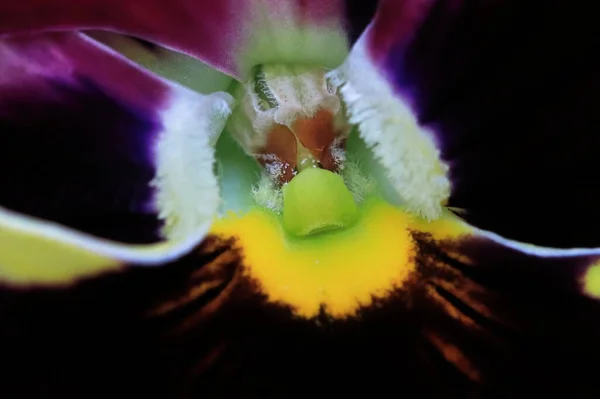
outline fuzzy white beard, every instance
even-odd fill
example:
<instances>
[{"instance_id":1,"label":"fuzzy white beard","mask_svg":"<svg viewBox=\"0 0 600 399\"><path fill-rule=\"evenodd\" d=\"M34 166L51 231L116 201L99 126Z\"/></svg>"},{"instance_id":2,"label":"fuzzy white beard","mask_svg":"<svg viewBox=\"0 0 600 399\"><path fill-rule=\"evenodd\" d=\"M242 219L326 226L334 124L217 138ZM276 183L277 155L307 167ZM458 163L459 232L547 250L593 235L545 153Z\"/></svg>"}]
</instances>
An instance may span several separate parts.
<instances>
[{"instance_id":1,"label":"fuzzy white beard","mask_svg":"<svg viewBox=\"0 0 600 399\"><path fill-rule=\"evenodd\" d=\"M377 160L386 168L389 182L409 211L430 220L441 217L443 205L450 195L450 182L447 174L449 167L441 161L439 151L430 132L419 124L408 104L398 95L393 93L389 85L369 59L365 46L364 36L355 45L349 57L341 67L329 73L330 82L337 87L347 107L348 117L350 123L358 126L361 137L373 151Z\"/></svg>"},{"instance_id":2,"label":"fuzzy white beard","mask_svg":"<svg viewBox=\"0 0 600 399\"><path fill-rule=\"evenodd\" d=\"M214 146L224 127L228 117L231 113L234 100L229 94L220 92L203 96L194 93L183 93L182 96L191 96L183 101L173 101L172 106L163 113L163 122L164 128L159 137L156 146L157 174L152 184L157 189L156 204L159 211L159 217L165 221L163 233L167 238L178 240L183 239L200 228L215 217L220 204L219 184L214 172Z\"/></svg>"}]
</instances>

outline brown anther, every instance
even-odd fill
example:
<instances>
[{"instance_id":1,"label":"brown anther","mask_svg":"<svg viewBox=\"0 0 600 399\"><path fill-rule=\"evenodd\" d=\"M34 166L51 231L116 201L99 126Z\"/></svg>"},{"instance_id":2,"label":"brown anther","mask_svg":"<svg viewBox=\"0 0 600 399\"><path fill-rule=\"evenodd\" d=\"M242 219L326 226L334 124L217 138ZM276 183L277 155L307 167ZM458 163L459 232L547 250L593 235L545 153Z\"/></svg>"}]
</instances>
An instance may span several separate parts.
<instances>
[{"instance_id":1,"label":"brown anther","mask_svg":"<svg viewBox=\"0 0 600 399\"><path fill-rule=\"evenodd\" d=\"M317 160L321 159L324 150L334 141L336 134L333 115L329 110L321 109L311 118L302 117L298 117L293 124L292 129L303 146L308 149Z\"/></svg>"},{"instance_id":2,"label":"brown anther","mask_svg":"<svg viewBox=\"0 0 600 399\"><path fill-rule=\"evenodd\" d=\"M334 151L343 151L343 143L336 139L336 132L332 113L327 110L320 110L311 118L299 117L294 121L292 130L285 125L277 124L273 125L268 135L266 144L263 149L258 152L257 158L270 174L278 179L281 184L288 182L294 177L298 169L302 169L303 162L318 162L319 166L332 171L338 170L340 160Z\"/></svg>"},{"instance_id":3,"label":"brown anther","mask_svg":"<svg viewBox=\"0 0 600 399\"><path fill-rule=\"evenodd\" d=\"M290 181L295 174L295 170L297 162L297 140L292 131L286 125L275 124L269 133L265 147L261 150L256 158L264 166L279 170L277 176L282 184Z\"/></svg>"}]
</instances>

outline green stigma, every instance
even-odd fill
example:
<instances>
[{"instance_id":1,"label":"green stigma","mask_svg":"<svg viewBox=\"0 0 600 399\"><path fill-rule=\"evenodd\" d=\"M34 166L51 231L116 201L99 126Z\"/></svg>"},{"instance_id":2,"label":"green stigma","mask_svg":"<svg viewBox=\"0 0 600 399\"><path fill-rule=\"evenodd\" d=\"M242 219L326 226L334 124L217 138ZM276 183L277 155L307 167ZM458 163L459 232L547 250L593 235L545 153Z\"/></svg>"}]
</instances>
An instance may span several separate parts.
<instances>
[{"instance_id":1,"label":"green stigma","mask_svg":"<svg viewBox=\"0 0 600 399\"><path fill-rule=\"evenodd\" d=\"M287 232L296 236L306 236L315 234L325 231L347 227L353 223L358 218L358 208L351 193L346 186L341 176L328 170L317 168L310 168L302 171L283 187L283 225Z\"/></svg>"}]
</instances>

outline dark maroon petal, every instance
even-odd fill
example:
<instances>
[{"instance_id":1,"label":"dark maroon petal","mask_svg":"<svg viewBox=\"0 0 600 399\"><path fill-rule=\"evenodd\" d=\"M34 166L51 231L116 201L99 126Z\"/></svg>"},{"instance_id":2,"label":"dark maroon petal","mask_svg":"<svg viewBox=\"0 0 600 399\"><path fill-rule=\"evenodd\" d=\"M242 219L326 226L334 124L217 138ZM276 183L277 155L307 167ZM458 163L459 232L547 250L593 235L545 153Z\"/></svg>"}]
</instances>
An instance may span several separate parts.
<instances>
[{"instance_id":1,"label":"dark maroon petal","mask_svg":"<svg viewBox=\"0 0 600 399\"><path fill-rule=\"evenodd\" d=\"M474 236L453 240L437 241L419 232L416 237L420 247L421 280L424 285L426 294L422 316L423 330L433 344L451 363L474 383L475 391L484 397L523 397L529 392L591 398L600 394L600 389L595 381L595 359L600 353L597 337L600 332L600 302L582 294L583 277L587 268L598 261L598 254L592 251L579 253L557 252L552 253L539 249L510 247L482 236Z\"/></svg>"},{"instance_id":2,"label":"dark maroon petal","mask_svg":"<svg viewBox=\"0 0 600 399\"><path fill-rule=\"evenodd\" d=\"M46 398L99 398L115 397L184 398L190 371L208 349L200 340L193 345L184 345L184 339L197 340L199 332L184 334L180 333L180 323L198 316L207 305L216 303L235 277L237 257L227 255L228 244L208 239L197 251L159 268L145 268L133 263L126 269L91 279L85 279L67 288L35 286L16 288L0 283L0 348L3 355L0 361L0 395L5 399ZM204 316L208 319L212 314L208 310ZM51 267L51 262L40 266Z\"/></svg>"},{"instance_id":3,"label":"dark maroon petal","mask_svg":"<svg viewBox=\"0 0 600 399\"><path fill-rule=\"evenodd\" d=\"M334 320L324 314L311 321L296 317L282 304L266 303L259 289L244 277L240 254L231 249L231 244L209 237L198 250L163 268L132 268L75 284L68 289L32 287L23 290L0 285L0 351L0 368L5 378L0 379L0 390L5 398L104 398L111 394L165 398L209 398L268 397L305 398L313 392L350 397L359 393L381 397L394 393L405 396L459 398L479 397L510 398L554 394L577 397L597 397L600 387L596 384L594 363L600 354L596 339L600 331L600 303L580 295L574 280L593 257L538 259L480 237L441 241L416 232L418 276L374 306L362 310L357 318Z\"/></svg>"},{"instance_id":4,"label":"dark maroon petal","mask_svg":"<svg viewBox=\"0 0 600 399\"><path fill-rule=\"evenodd\" d=\"M596 228L600 220L600 191L594 183L597 169L599 116L594 110L595 94L600 84L597 63L592 56L600 43L600 33L591 6L564 1L537 2L512 0L499 2L438 0L434 1L386 1L369 37L372 58L385 72L396 91L410 101L421 123L435 131L442 148L442 156L451 166L452 194L449 205L465 209L467 220L478 226L518 240L559 247L594 247L600 244Z\"/></svg>"},{"instance_id":5,"label":"dark maroon petal","mask_svg":"<svg viewBox=\"0 0 600 399\"><path fill-rule=\"evenodd\" d=\"M348 397L357 393L382 397L395 392L406 396L464 398L473 397L522 398L528 393L593 398L600 393L593 364L600 354L597 337L600 332L600 303L580 295L573 280L592 257L537 259L480 237L441 242L416 232L418 277L373 306L362 310L357 318L337 320L321 315L311 321L296 317L284 305L268 303L252 283L244 278L239 256L227 244L210 238L197 251L162 269L132 269L77 284L69 290L36 288L23 291L0 287L0 320L5 327L0 330L1 365L7 368L0 386L4 397L101 398L112 392L161 398L211 398L266 397L305 398L312 392Z\"/></svg>"},{"instance_id":6,"label":"dark maroon petal","mask_svg":"<svg viewBox=\"0 0 600 399\"><path fill-rule=\"evenodd\" d=\"M84 0L28 0L21 2L10 2L0 5L0 33L7 32L11 33L44 29L100 29L111 30L142 38L193 55L222 71L238 77L244 77L252 66L265 62L316 62L332 68L342 61L346 49L344 26L344 2L340 0L305 1L247 0L206 1L198 0L136 0L130 1Z\"/></svg>"}]
</instances>

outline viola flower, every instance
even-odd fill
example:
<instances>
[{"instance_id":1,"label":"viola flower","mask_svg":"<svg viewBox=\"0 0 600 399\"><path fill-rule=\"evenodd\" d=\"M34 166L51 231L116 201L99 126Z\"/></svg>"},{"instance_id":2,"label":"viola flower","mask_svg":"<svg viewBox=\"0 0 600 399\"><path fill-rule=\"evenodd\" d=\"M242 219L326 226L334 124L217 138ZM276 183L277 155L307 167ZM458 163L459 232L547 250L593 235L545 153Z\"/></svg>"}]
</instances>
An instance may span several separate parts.
<instances>
[{"instance_id":1,"label":"viola flower","mask_svg":"<svg viewBox=\"0 0 600 399\"><path fill-rule=\"evenodd\" d=\"M0 3L0 136L2 141L0 209L0 390L2 397L158 397L163 398L228 397L384 396L521 397L530 393L598 397L594 363L600 354L600 281L598 191L594 188L597 118L591 98L598 83L597 67L589 56L597 47L598 28L589 9L559 1L540 6L526 1L383 0L369 4L346 0L251 0L214 2L195 0L23 0Z\"/></svg>"}]
</instances>

